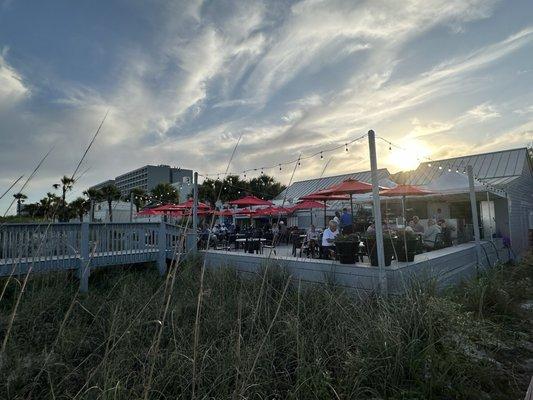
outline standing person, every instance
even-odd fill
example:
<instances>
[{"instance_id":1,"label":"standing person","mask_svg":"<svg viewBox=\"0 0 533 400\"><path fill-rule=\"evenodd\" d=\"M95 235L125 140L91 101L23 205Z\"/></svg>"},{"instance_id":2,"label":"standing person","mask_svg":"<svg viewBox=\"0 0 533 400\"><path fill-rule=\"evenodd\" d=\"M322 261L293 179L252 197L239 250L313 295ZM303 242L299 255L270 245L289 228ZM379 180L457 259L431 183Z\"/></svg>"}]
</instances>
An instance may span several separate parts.
<instances>
[{"instance_id":1,"label":"standing person","mask_svg":"<svg viewBox=\"0 0 533 400\"><path fill-rule=\"evenodd\" d=\"M340 223L340 215L339 211L335 211L335 215L333 219L332 219L335 223L336 221L337 227Z\"/></svg>"},{"instance_id":2,"label":"standing person","mask_svg":"<svg viewBox=\"0 0 533 400\"><path fill-rule=\"evenodd\" d=\"M424 228L420 222L419 217L414 215L412 221L414 222L414 226L413 228L416 233L420 233L423 234L425 229Z\"/></svg>"},{"instance_id":3,"label":"standing person","mask_svg":"<svg viewBox=\"0 0 533 400\"><path fill-rule=\"evenodd\" d=\"M341 230L343 234L349 234L353 233L352 215L348 212L347 208L343 208L343 212L340 218L340 222Z\"/></svg>"},{"instance_id":4,"label":"standing person","mask_svg":"<svg viewBox=\"0 0 533 400\"><path fill-rule=\"evenodd\" d=\"M322 241L322 253L324 258L330 258L334 257L335 251L335 245L333 242L335 238L338 234L338 225L333 219L329 223L329 227L323 232Z\"/></svg>"},{"instance_id":5,"label":"standing person","mask_svg":"<svg viewBox=\"0 0 533 400\"><path fill-rule=\"evenodd\" d=\"M279 232L280 242L284 242L287 243L288 237L287 227L284 222L285 221L280 221L279 224Z\"/></svg>"},{"instance_id":6,"label":"standing person","mask_svg":"<svg viewBox=\"0 0 533 400\"><path fill-rule=\"evenodd\" d=\"M441 208L437 208L436 214L434 215L434 219L437 221L443 220L444 219L443 215L442 210Z\"/></svg>"}]
</instances>

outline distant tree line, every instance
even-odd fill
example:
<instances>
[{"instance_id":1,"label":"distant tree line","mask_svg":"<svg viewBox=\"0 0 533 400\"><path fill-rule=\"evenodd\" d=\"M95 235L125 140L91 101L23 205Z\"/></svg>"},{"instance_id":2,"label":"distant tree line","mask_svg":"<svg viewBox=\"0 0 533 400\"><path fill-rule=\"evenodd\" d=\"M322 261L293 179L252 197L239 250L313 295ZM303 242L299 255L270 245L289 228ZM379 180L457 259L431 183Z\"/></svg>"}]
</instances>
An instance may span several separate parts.
<instances>
[{"instance_id":1,"label":"distant tree line","mask_svg":"<svg viewBox=\"0 0 533 400\"><path fill-rule=\"evenodd\" d=\"M149 202L162 203L175 203L179 202L179 193L177 189L168 183L159 184L149 192L139 188L133 188L127 196L122 197L120 191L116 186L111 184L98 189L88 189L83 192L83 196L78 197L70 202L66 202L66 194L73 189L75 183L74 179L64 176L59 182L53 185L53 188L60 191L59 195L49 192L40 200L36 202L23 205L27 197L24 193L19 192L12 195L15 199L17 207L17 215L21 215L22 211L28 216L34 219L57 220L61 222L67 222L72 219L76 218L83 222L84 217L90 210L91 200L93 203L106 202L107 204L110 221L113 221L113 202L120 200L128 201L133 198L133 203L137 212Z\"/></svg>"},{"instance_id":2,"label":"distant tree line","mask_svg":"<svg viewBox=\"0 0 533 400\"><path fill-rule=\"evenodd\" d=\"M225 202L235 200L249 194L266 200L270 200L277 196L282 191L286 188L286 187L269 175L263 174L248 180L242 179L237 175L229 175L223 179L205 179L199 187L199 200L213 204L215 203L220 192L220 201Z\"/></svg>"},{"instance_id":3,"label":"distant tree line","mask_svg":"<svg viewBox=\"0 0 533 400\"><path fill-rule=\"evenodd\" d=\"M27 198L26 194L19 192L14 194L17 208L17 215L21 214L23 209L25 214L32 218L51 220L57 219L63 223L75 218L83 221L84 217L90 210L91 201L95 203L106 202L107 204L110 221L113 221L113 202L120 200L128 201L132 199L137 212L149 203L178 203L180 199L179 192L175 187L168 183L160 183L149 192L139 188L133 188L127 196L122 197L119 189L113 184L107 185L99 189L88 189L83 192L83 196L78 197L70 202L66 201L67 193L72 190L76 182L71 177L63 176L59 181L51 186L60 194L49 192L41 199L35 203L23 204ZM225 202L237 199L249 194L268 200L272 199L285 189L285 186L270 176L262 174L261 176L245 180L236 175L229 175L223 179L206 179L199 187L199 200L214 205L220 192L220 201Z\"/></svg>"}]
</instances>

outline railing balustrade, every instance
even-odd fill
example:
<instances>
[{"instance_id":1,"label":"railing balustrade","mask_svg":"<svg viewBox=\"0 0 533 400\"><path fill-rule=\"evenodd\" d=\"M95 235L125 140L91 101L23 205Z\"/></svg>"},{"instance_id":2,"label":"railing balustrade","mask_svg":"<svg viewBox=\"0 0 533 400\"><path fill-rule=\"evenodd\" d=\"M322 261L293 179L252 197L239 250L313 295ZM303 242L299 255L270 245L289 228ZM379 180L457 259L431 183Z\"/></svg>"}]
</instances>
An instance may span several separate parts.
<instances>
[{"instance_id":1,"label":"railing balustrade","mask_svg":"<svg viewBox=\"0 0 533 400\"><path fill-rule=\"evenodd\" d=\"M40 269L79 269L79 274L82 290L86 287L92 261L99 266L124 264L151 261L157 261L160 272L165 273L167 257L171 258L176 251L184 252L180 245L183 232L181 227L167 223L50 223L11 224L0 225L0 276L30 272L34 266L45 266Z\"/></svg>"}]
</instances>

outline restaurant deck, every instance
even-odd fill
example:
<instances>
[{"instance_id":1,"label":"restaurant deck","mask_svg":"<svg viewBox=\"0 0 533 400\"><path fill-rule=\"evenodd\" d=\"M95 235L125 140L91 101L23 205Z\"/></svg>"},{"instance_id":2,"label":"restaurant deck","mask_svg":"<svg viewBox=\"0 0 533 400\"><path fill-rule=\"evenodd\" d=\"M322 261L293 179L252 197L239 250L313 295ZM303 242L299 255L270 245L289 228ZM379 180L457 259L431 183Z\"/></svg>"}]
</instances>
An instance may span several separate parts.
<instances>
[{"instance_id":1,"label":"restaurant deck","mask_svg":"<svg viewBox=\"0 0 533 400\"><path fill-rule=\"evenodd\" d=\"M380 278L379 268L371 266L367 263L341 264L337 261L292 256L292 246L277 246L275 255L270 249L264 249L263 254L251 254L240 251L211 250L203 251L208 268L234 268L245 274L259 274L263 268L274 266L283 268L291 275L293 280L309 283L320 283L331 282L343 287L370 293L378 290ZM409 263L393 261L390 267L385 267L383 287L390 293L400 293L415 280L420 282L435 280L439 288L454 284L474 275L478 269L509 260L508 251L498 242L493 243L484 241L480 244L482 249L478 257L475 244L472 242L416 255L414 261Z\"/></svg>"}]
</instances>

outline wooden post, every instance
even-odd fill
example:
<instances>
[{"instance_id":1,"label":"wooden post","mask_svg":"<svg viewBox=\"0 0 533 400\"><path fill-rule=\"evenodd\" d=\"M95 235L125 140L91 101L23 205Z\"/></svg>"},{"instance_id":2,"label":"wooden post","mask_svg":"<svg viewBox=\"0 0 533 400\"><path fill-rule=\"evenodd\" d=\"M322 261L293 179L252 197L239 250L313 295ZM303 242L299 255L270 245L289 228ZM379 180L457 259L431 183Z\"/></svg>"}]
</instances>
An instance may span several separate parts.
<instances>
[{"instance_id":1,"label":"wooden post","mask_svg":"<svg viewBox=\"0 0 533 400\"><path fill-rule=\"evenodd\" d=\"M161 221L158 233L158 247L159 251L158 256L158 269L161 276L164 276L166 272L166 222Z\"/></svg>"},{"instance_id":2,"label":"wooden post","mask_svg":"<svg viewBox=\"0 0 533 400\"><path fill-rule=\"evenodd\" d=\"M378 290L380 294L386 294L387 290L386 274L384 269L385 265L383 234L381 215L379 191L379 185L377 171L377 160L375 144L375 134L373 130L369 130L368 133L369 151L371 168L372 192L373 202L373 207L375 227L379 274L379 281Z\"/></svg>"},{"instance_id":3,"label":"wooden post","mask_svg":"<svg viewBox=\"0 0 533 400\"><path fill-rule=\"evenodd\" d=\"M478 213L477 209L475 189L473 172L473 168L470 164L466 167L469 183L469 189L470 201L472 216L472 222L474 230L474 236L476 247L477 260L479 265L481 258L481 251L479 223Z\"/></svg>"},{"instance_id":4,"label":"wooden post","mask_svg":"<svg viewBox=\"0 0 533 400\"><path fill-rule=\"evenodd\" d=\"M90 273L90 266L89 243L89 223L84 221L81 225L80 247L80 251L79 270L78 275L80 283L80 292L87 292L88 288Z\"/></svg>"},{"instance_id":5,"label":"wooden post","mask_svg":"<svg viewBox=\"0 0 533 400\"><path fill-rule=\"evenodd\" d=\"M192 231L190 243L190 253L197 253L197 242L198 220L198 206L199 202L198 197L198 173L194 171L193 190L193 205L192 212L193 216L192 227Z\"/></svg>"}]
</instances>

